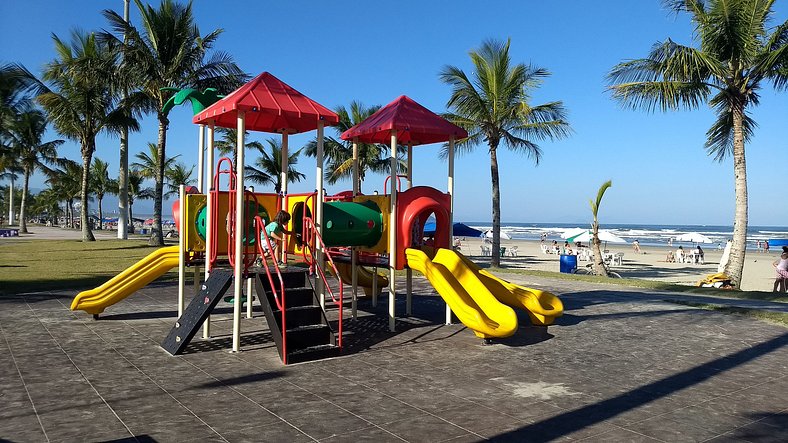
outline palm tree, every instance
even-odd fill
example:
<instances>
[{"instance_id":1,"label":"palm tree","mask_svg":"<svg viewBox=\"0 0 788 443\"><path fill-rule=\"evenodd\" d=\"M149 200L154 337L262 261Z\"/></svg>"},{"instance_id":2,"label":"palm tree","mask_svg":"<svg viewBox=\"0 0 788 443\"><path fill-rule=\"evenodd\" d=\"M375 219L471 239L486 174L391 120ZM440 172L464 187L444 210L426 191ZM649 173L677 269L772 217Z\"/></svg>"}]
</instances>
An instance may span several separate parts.
<instances>
[{"instance_id":1,"label":"palm tree","mask_svg":"<svg viewBox=\"0 0 788 443\"><path fill-rule=\"evenodd\" d=\"M143 188L144 176L137 170L133 169L129 171L128 189L129 207L129 223L133 225L133 205L135 200L153 199L155 196L155 191L151 188Z\"/></svg>"},{"instance_id":2,"label":"palm tree","mask_svg":"<svg viewBox=\"0 0 788 443\"><path fill-rule=\"evenodd\" d=\"M54 34L53 37L58 57L45 67L44 80L50 82L53 87L37 97L58 132L68 138L80 143L82 162L82 174L80 200L81 204L80 216L83 241L95 241L88 222L88 209L90 168L95 148L95 138L100 132L117 133L125 125L136 128L136 122L130 120L127 113L122 109L117 107L117 85L113 84L118 54L107 45L98 42L95 35L73 31L71 44L66 43Z\"/></svg>"},{"instance_id":3,"label":"palm tree","mask_svg":"<svg viewBox=\"0 0 788 443\"><path fill-rule=\"evenodd\" d=\"M8 192L7 202L9 219L8 224L12 226L14 222L13 215L15 211L14 188L14 183L18 178L18 174L22 172L19 162L13 151L8 147L0 146L0 179L5 179L9 180L9 185L6 190L3 191L3 196L5 199L5 192ZM5 213L4 209L3 216Z\"/></svg>"},{"instance_id":4,"label":"palm tree","mask_svg":"<svg viewBox=\"0 0 788 443\"><path fill-rule=\"evenodd\" d=\"M276 193L280 193L282 189L281 177L282 173L281 163L282 155L282 150L281 143L278 139L272 138L265 140L270 150L270 154L260 143L252 144L252 147L259 151L259 156L254 163L255 166L246 166L244 170L246 179L259 184L272 184ZM300 149L288 155L288 168L287 177L288 183L298 182L307 177L296 170L293 166L297 164L301 150Z\"/></svg>"},{"instance_id":5,"label":"palm tree","mask_svg":"<svg viewBox=\"0 0 788 443\"><path fill-rule=\"evenodd\" d=\"M135 155L138 161L136 161L131 165L143 178L152 179L156 179L159 169L159 151L157 145L149 142L148 145L148 153L140 152ZM164 165L165 170L169 169L180 155L175 156L170 158L166 158Z\"/></svg>"},{"instance_id":6,"label":"palm tree","mask_svg":"<svg viewBox=\"0 0 788 443\"><path fill-rule=\"evenodd\" d=\"M237 168L238 155L237 146L237 137L238 131L234 128L217 128L217 132L222 135L215 143L215 147L222 155L232 154L232 160L233 168ZM263 146L259 142L255 141L247 142L245 146L248 149L259 149ZM248 131L245 131L245 137L248 135Z\"/></svg>"},{"instance_id":7,"label":"palm tree","mask_svg":"<svg viewBox=\"0 0 788 443\"><path fill-rule=\"evenodd\" d=\"M29 190L29 179L36 170L46 168L48 164L56 163L57 157L57 147L62 144L64 140L57 140L42 142L46 129L47 122L43 112L36 110L31 110L18 115L7 132L8 146L15 156L23 174L23 188L19 214L21 232L27 233L26 217L27 197Z\"/></svg>"},{"instance_id":8,"label":"palm tree","mask_svg":"<svg viewBox=\"0 0 788 443\"><path fill-rule=\"evenodd\" d=\"M325 137L324 142L325 159L327 164L325 178L329 184L334 184L340 180L352 176L353 158L352 141L340 141L333 137ZM390 163L388 146L381 144L358 143L358 165L359 173L357 186L360 192L367 172L386 173L390 170ZM340 105L334 109L339 117L339 124L333 127L338 136L355 125L365 120L380 109L379 104L368 107L357 101L351 101L349 109ZM315 158L317 150L316 140L311 140L305 148L305 154ZM401 161L399 166L401 172L407 169L406 163ZM405 147L399 145L398 153L405 153Z\"/></svg>"},{"instance_id":9,"label":"palm tree","mask_svg":"<svg viewBox=\"0 0 788 443\"><path fill-rule=\"evenodd\" d=\"M118 47L124 47L124 61L134 66L139 90L128 97L130 101L140 104L147 111L156 113L159 125L157 149L159 158L166 158L166 132L169 121L163 106L173 94L172 88L194 88L200 90L210 87L216 88L220 93L226 93L238 87L246 79L246 75L240 70L229 55L223 52L216 52L206 61L206 56L223 30L218 29L202 37L194 20L191 1L185 5L176 3L172 0L162 0L158 8L146 6L139 0L135 0L140 16L142 33L112 10L105 10L103 14L117 33L126 36L125 46L118 37L107 34L106 39L114 38ZM151 239L153 244L164 245L161 223L163 191L166 167L160 163L155 177L154 222L155 236Z\"/></svg>"},{"instance_id":10,"label":"palm tree","mask_svg":"<svg viewBox=\"0 0 788 443\"><path fill-rule=\"evenodd\" d=\"M0 65L0 140L6 135L6 131L11 127L18 114L28 111L32 108L32 104L29 94L38 84L34 76L22 65L12 63Z\"/></svg>"},{"instance_id":11,"label":"palm tree","mask_svg":"<svg viewBox=\"0 0 788 443\"><path fill-rule=\"evenodd\" d=\"M478 50L473 50L469 54L474 66L474 78L469 78L463 70L453 66L446 66L440 74L441 80L452 87L452 94L447 104L451 111L446 118L468 131L469 137L457 144L457 153L466 152L485 142L490 155L492 191L492 215L493 251L500 250L500 197L497 149L501 143L513 151L526 154L538 164L542 153L537 141L560 139L569 135L571 131L562 102L556 101L534 106L529 105L529 91L538 87L549 74L547 70L521 64L512 65L509 53L510 41L487 40ZM492 254L492 266L497 267L500 263L500 254Z\"/></svg>"},{"instance_id":12,"label":"palm tree","mask_svg":"<svg viewBox=\"0 0 788 443\"><path fill-rule=\"evenodd\" d=\"M108 170L109 164L96 157L93 163L93 168L91 174L91 189L96 195L98 202L99 220L99 229L103 229L103 215L102 200L106 194L116 194L118 191L118 185L117 181L110 178Z\"/></svg>"},{"instance_id":13,"label":"palm tree","mask_svg":"<svg viewBox=\"0 0 788 443\"><path fill-rule=\"evenodd\" d=\"M193 164L189 170L185 164L177 163L167 168L167 184L166 182L167 191L164 197L170 197L174 195L179 195L180 185L188 186L192 185L197 181L191 177L195 168Z\"/></svg>"},{"instance_id":14,"label":"palm tree","mask_svg":"<svg viewBox=\"0 0 788 443\"><path fill-rule=\"evenodd\" d=\"M46 214L46 219L54 225L57 224L58 217L61 211L59 202L62 201L53 188L48 188L36 195L34 205L30 208L38 214Z\"/></svg>"},{"instance_id":15,"label":"palm tree","mask_svg":"<svg viewBox=\"0 0 788 443\"><path fill-rule=\"evenodd\" d=\"M600 186L596 199L597 200L589 200L593 216L592 229L592 241L594 258L593 269L595 275L608 276L600 246L601 242L598 235L599 231L598 214L601 201L606 190L612 186L612 181L608 180Z\"/></svg>"},{"instance_id":16,"label":"palm tree","mask_svg":"<svg viewBox=\"0 0 788 443\"><path fill-rule=\"evenodd\" d=\"M647 57L623 62L614 67L608 76L614 98L627 107L667 111L682 108L695 109L707 102L715 111L717 119L706 134L705 149L718 162L732 156L735 181L735 209L732 248L725 272L736 284L740 284L744 265L748 219L748 208L745 142L751 138L756 124L747 111L759 103L758 91L764 82L771 80L779 87L784 87L788 78L788 20L769 32L773 1L753 0L664 0L665 4L675 11L689 13L694 26L694 35L699 41L698 47L680 45L670 39L654 45Z\"/></svg>"},{"instance_id":17,"label":"palm tree","mask_svg":"<svg viewBox=\"0 0 788 443\"><path fill-rule=\"evenodd\" d=\"M48 177L46 181L49 185L55 195L57 195L59 200L66 203L65 211L66 213L66 227L73 227L73 205L74 199L81 196L81 188L83 172L81 166L76 162L69 160L60 160L61 168L44 171Z\"/></svg>"}]
</instances>

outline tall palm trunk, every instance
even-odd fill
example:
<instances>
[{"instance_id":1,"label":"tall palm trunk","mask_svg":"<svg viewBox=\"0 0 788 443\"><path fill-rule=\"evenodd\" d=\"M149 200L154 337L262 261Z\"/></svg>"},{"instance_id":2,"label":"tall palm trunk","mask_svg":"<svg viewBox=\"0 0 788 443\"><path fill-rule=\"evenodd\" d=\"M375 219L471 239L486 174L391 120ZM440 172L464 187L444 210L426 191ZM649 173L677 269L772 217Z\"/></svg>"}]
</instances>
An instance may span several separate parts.
<instances>
[{"instance_id":1,"label":"tall palm trunk","mask_svg":"<svg viewBox=\"0 0 788 443\"><path fill-rule=\"evenodd\" d=\"M595 219L592 224L592 235L593 255L594 259L593 268L594 275L607 276L607 272L604 265L604 260L600 246L601 242L598 235L599 226L595 216Z\"/></svg>"},{"instance_id":2,"label":"tall palm trunk","mask_svg":"<svg viewBox=\"0 0 788 443\"><path fill-rule=\"evenodd\" d=\"M493 234L491 260L491 267L500 267L500 225L501 221L500 212L500 188L499 171L497 159L497 143L490 143L490 150L492 194L492 228Z\"/></svg>"},{"instance_id":3,"label":"tall palm trunk","mask_svg":"<svg viewBox=\"0 0 788 443\"><path fill-rule=\"evenodd\" d=\"M132 198L130 194L129 196L128 201L128 224L129 226L133 226L133 201L134 203L133 196Z\"/></svg>"},{"instance_id":4,"label":"tall palm trunk","mask_svg":"<svg viewBox=\"0 0 788 443\"><path fill-rule=\"evenodd\" d=\"M89 226L88 200L89 186L89 171L92 158L92 154L94 151L93 146L85 146L83 143L82 150L82 154L83 166L81 183L80 198L81 205L80 214L82 237L83 242L95 241L95 238Z\"/></svg>"},{"instance_id":5,"label":"tall palm trunk","mask_svg":"<svg viewBox=\"0 0 788 443\"><path fill-rule=\"evenodd\" d=\"M102 205L103 195L97 195L98 202L99 222L98 228L99 230L103 230L103 214Z\"/></svg>"},{"instance_id":6,"label":"tall palm trunk","mask_svg":"<svg viewBox=\"0 0 788 443\"><path fill-rule=\"evenodd\" d=\"M733 129L734 133L733 148L733 160L735 183L735 210L733 236L729 261L724 271L732 280L736 286L740 288L743 271L746 249L746 240L748 224L748 204L745 151L743 128L743 106L733 109Z\"/></svg>"},{"instance_id":7,"label":"tall palm trunk","mask_svg":"<svg viewBox=\"0 0 788 443\"><path fill-rule=\"evenodd\" d=\"M26 167L24 169L24 173L23 190L20 203L20 211L19 215L20 219L20 232L24 233L28 233L26 222L26 204L27 196L29 188L29 180L31 173L30 168Z\"/></svg>"},{"instance_id":8,"label":"tall palm trunk","mask_svg":"<svg viewBox=\"0 0 788 443\"><path fill-rule=\"evenodd\" d=\"M157 151L159 159L156 172L155 182L154 211L154 233L151 237L149 243L155 246L164 246L164 240L162 230L162 215L163 193L165 165L165 155L166 133L167 126L169 122L166 116L162 113L158 113L159 126Z\"/></svg>"},{"instance_id":9,"label":"tall palm trunk","mask_svg":"<svg viewBox=\"0 0 788 443\"><path fill-rule=\"evenodd\" d=\"M74 220L73 199L69 199L67 202L68 208L68 212L67 227L70 228L74 228L74 224L73 222Z\"/></svg>"}]
</instances>

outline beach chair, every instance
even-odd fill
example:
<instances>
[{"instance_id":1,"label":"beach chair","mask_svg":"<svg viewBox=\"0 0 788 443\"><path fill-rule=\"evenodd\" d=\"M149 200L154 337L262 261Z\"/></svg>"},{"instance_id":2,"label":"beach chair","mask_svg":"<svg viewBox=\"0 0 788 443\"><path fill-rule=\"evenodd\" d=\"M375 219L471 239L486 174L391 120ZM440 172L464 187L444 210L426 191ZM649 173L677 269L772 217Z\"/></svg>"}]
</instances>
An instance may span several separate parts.
<instances>
[{"instance_id":1,"label":"beach chair","mask_svg":"<svg viewBox=\"0 0 788 443\"><path fill-rule=\"evenodd\" d=\"M612 261L614 265L619 265L619 266L623 265L623 259L624 253L620 252L614 254Z\"/></svg>"},{"instance_id":2,"label":"beach chair","mask_svg":"<svg viewBox=\"0 0 788 443\"><path fill-rule=\"evenodd\" d=\"M510 256L514 257L518 255L518 246L516 245L512 246L508 249Z\"/></svg>"},{"instance_id":3,"label":"beach chair","mask_svg":"<svg viewBox=\"0 0 788 443\"><path fill-rule=\"evenodd\" d=\"M490 256L491 254L491 247L488 246L483 244L483 245L480 246L482 256Z\"/></svg>"},{"instance_id":4,"label":"beach chair","mask_svg":"<svg viewBox=\"0 0 788 443\"><path fill-rule=\"evenodd\" d=\"M542 243L541 248L543 254L547 254L549 253L548 249L548 245Z\"/></svg>"}]
</instances>

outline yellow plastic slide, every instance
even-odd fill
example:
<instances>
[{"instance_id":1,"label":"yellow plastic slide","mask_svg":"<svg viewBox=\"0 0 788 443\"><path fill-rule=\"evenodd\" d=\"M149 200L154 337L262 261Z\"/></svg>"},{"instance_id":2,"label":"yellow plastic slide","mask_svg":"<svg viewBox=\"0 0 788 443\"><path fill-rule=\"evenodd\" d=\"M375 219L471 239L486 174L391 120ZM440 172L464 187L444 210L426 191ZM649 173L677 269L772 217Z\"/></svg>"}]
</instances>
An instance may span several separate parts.
<instances>
[{"instance_id":1,"label":"yellow plastic slide","mask_svg":"<svg viewBox=\"0 0 788 443\"><path fill-rule=\"evenodd\" d=\"M499 278L491 273L478 267L475 263L463 255L458 253L465 263L467 267L475 273L491 293L501 302L514 308L525 308L533 324L546 326L552 324L555 318L560 317L563 313L563 304L557 296L549 292L523 287Z\"/></svg>"},{"instance_id":2,"label":"yellow plastic slide","mask_svg":"<svg viewBox=\"0 0 788 443\"><path fill-rule=\"evenodd\" d=\"M367 295L372 295L373 280L376 274L361 266L357 266L357 282L358 286L362 287ZM338 271L343 282L348 285L352 285L352 265L348 263L335 263ZM388 279L384 276L377 274L377 288L380 290L388 286Z\"/></svg>"},{"instance_id":3,"label":"yellow plastic slide","mask_svg":"<svg viewBox=\"0 0 788 443\"><path fill-rule=\"evenodd\" d=\"M516 313L510 307L500 303L473 271L468 268L460 255L453 251L446 249L439 249L432 260L421 250L409 248L405 251L409 267L424 274L436 290L443 298L461 322L474 332L478 336L484 338L512 336L516 331L518 326Z\"/></svg>"},{"instance_id":4,"label":"yellow plastic slide","mask_svg":"<svg viewBox=\"0 0 788 443\"><path fill-rule=\"evenodd\" d=\"M102 313L105 308L118 302L145 286L179 264L179 246L171 246L158 249L97 288L81 292L72 300L71 310L82 310L88 313L96 315Z\"/></svg>"}]
</instances>

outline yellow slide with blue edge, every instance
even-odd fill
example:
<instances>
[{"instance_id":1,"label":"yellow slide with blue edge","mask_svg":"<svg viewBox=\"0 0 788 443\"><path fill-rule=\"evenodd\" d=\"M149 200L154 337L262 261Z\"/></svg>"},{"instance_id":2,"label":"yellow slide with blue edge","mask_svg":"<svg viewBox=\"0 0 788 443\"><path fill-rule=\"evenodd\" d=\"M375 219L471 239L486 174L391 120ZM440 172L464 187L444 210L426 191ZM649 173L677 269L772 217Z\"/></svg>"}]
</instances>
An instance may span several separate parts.
<instances>
[{"instance_id":1,"label":"yellow slide with blue edge","mask_svg":"<svg viewBox=\"0 0 788 443\"><path fill-rule=\"evenodd\" d=\"M432 261L422 250L408 248L406 252L408 267L424 274L438 293L443 298L460 321L481 338L500 338L512 336L518 328L517 316L512 308L498 301L485 285L476 273L472 271L456 252L446 249L438 249Z\"/></svg>"},{"instance_id":2,"label":"yellow slide with blue edge","mask_svg":"<svg viewBox=\"0 0 788 443\"><path fill-rule=\"evenodd\" d=\"M97 288L81 292L72 301L71 310L82 310L91 314L97 315L103 312L105 308L122 300L161 276L171 269L179 265L179 246L171 246L158 249Z\"/></svg>"},{"instance_id":3,"label":"yellow slide with blue edge","mask_svg":"<svg viewBox=\"0 0 788 443\"><path fill-rule=\"evenodd\" d=\"M514 308L522 308L526 310L533 324L545 326L552 324L555 319L563 314L563 304L557 296L549 292L520 286L502 279L487 271L480 268L473 262L463 255L459 253L468 268L472 270L499 301Z\"/></svg>"},{"instance_id":4,"label":"yellow slide with blue edge","mask_svg":"<svg viewBox=\"0 0 788 443\"><path fill-rule=\"evenodd\" d=\"M357 265L357 282L358 286L362 287L367 295L371 295L373 284L373 279L377 277L377 288L380 290L388 285L388 279L384 276L371 272L363 266ZM343 282L348 285L352 285L352 265L347 263L334 263L338 271Z\"/></svg>"}]
</instances>

